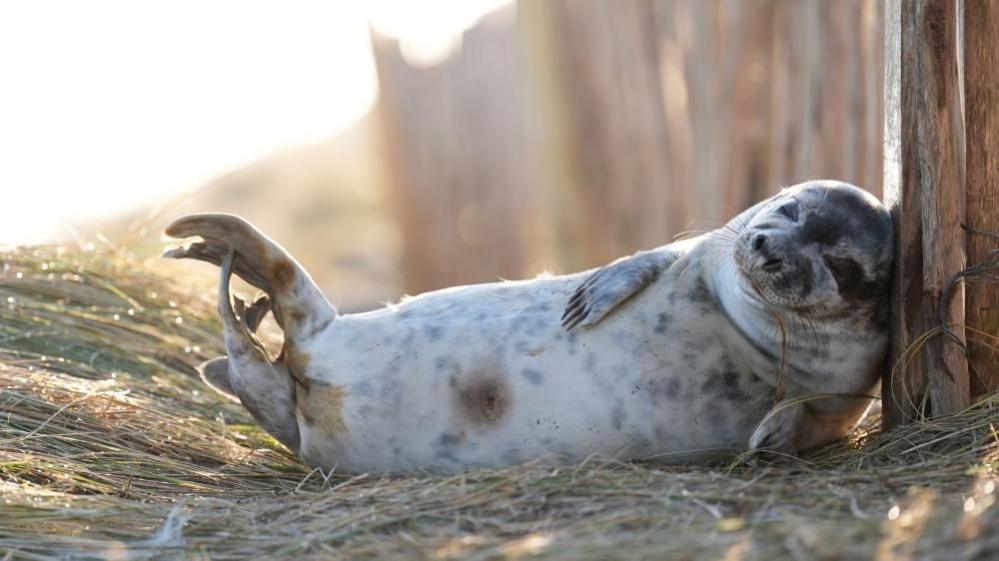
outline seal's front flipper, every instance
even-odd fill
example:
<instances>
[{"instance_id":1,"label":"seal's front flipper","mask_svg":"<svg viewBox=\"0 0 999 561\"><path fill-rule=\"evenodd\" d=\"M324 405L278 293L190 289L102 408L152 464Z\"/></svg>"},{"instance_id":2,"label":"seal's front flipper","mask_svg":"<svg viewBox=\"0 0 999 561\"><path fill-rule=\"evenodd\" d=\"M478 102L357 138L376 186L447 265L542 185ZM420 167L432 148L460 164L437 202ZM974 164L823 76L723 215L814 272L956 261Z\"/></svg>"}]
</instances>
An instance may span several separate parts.
<instances>
[{"instance_id":1,"label":"seal's front flipper","mask_svg":"<svg viewBox=\"0 0 999 561\"><path fill-rule=\"evenodd\" d=\"M798 431L806 412L806 406L802 403L795 403L781 402L766 414L754 431L749 442L749 449L754 450L766 450L790 454L797 453L796 439Z\"/></svg>"},{"instance_id":2,"label":"seal's front flipper","mask_svg":"<svg viewBox=\"0 0 999 561\"><path fill-rule=\"evenodd\" d=\"M589 327L597 323L612 310L656 280L662 271L669 267L679 257L680 252L667 246L652 250L639 252L634 255L622 258L596 271L579 286L570 298L562 317L562 325L567 331L577 326Z\"/></svg>"},{"instance_id":3,"label":"seal's front flipper","mask_svg":"<svg viewBox=\"0 0 999 561\"><path fill-rule=\"evenodd\" d=\"M285 365L279 361L271 361L262 345L239 321L230 303L229 289L235 252L231 249L222 260L218 307L223 324L227 355L225 363L229 387L257 422L277 440L292 450L297 451L300 443L299 429L295 412L295 381ZM221 367L215 366L215 370L221 371Z\"/></svg>"}]
</instances>

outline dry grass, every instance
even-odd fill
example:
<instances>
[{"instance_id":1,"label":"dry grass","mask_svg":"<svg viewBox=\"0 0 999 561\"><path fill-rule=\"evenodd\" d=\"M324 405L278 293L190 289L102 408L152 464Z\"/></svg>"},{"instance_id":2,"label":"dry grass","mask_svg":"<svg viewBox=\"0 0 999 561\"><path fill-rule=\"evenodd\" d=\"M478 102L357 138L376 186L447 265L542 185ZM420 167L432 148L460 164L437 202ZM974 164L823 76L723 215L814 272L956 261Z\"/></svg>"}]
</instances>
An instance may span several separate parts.
<instances>
[{"instance_id":1,"label":"dry grass","mask_svg":"<svg viewBox=\"0 0 999 561\"><path fill-rule=\"evenodd\" d=\"M650 464L625 465L597 459L562 470L536 465L450 477L327 477L307 470L250 423L247 415L203 388L191 365L220 353L210 274L197 285L180 286L167 262L140 263L108 251L64 251L43 248L0 255L0 559L240 559L251 558L504 559L530 557L549 559L990 559L999 556L999 511L994 504L999 397L994 397L957 416L908 426L888 434L858 433L853 441L800 459L748 459L715 468L665 468Z\"/></svg>"}]
</instances>

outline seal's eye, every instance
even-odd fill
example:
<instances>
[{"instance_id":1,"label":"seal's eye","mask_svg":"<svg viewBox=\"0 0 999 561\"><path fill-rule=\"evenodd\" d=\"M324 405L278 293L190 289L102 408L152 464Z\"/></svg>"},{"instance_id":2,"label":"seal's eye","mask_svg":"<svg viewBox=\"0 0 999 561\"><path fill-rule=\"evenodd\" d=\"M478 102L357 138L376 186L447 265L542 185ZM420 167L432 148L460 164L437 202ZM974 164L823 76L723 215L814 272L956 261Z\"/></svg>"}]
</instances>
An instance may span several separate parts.
<instances>
[{"instance_id":1,"label":"seal's eye","mask_svg":"<svg viewBox=\"0 0 999 561\"><path fill-rule=\"evenodd\" d=\"M794 222L798 221L799 214L798 210L799 204L797 200L792 200L779 207L778 212Z\"/></svg>"},{"instance_id":2,"label":"seal's eye","mask_svg":"<svg viewBox=\"0 0 999 561\"><path fill-rule=\"evenodd\" d=\"M860 265L854 259L827 255L823 257L824 262L831 272L841 290L847 289L863 280L863 271Z\"/></svg>"}]
</instances>

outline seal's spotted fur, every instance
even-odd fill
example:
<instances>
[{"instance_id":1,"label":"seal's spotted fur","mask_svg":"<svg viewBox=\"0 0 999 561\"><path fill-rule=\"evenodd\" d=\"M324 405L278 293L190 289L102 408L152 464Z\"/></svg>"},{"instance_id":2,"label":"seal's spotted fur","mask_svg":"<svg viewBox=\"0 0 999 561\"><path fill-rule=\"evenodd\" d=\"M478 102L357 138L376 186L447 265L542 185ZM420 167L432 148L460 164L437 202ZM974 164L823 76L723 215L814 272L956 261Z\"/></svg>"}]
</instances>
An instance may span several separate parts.
<instances>
[{"instance_id":1,"label":"seal's spotted fur","mask_svg":"<svg viewBox=\"0 0 999 561\"><path fill-rule=\"evenodd\" d=\"M750 446L797 452L842 437L867 409L865 398L839 397L781 407L770 416L780 384L787 400L811 393L866 394L875 390L886 347L887 286L892 246L889 214L876 199L851 185L818 180L790 188L744 212L719 231L618 260L596 272L453 288L424 294L370 313L338 315L301 267L282 249L240 218L227 215L198 215L180 219L166 231L178 237L201 236L205 241L166 254L224 264L224 286L229 269L268 293L286 341L280 357L271 359L252 343L252 332L232 318L227 290L220 300L230 357L212 367L229 369L232 389L265 427L312 465L352 472L398 472L425 469L448 472L507 465L545 456L576 461L596 452L624 459L654 456L665 461L694 461Z\"/></svg>"}]
</instances>

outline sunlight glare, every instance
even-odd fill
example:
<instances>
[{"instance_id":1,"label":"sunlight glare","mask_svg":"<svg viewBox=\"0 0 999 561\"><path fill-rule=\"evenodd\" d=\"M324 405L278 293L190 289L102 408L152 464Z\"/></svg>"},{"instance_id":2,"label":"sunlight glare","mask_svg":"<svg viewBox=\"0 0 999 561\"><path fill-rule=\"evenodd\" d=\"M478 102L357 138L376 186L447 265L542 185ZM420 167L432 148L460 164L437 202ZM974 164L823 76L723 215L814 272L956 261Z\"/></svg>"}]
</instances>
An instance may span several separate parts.
<instances>
[{"instance_id":1,"label":"sunlight glare","mask_svg":"<svg viewBox=\"0 0 999 561\"><path fill-rule=\"evenodd\" d=\"M197 187L217 176L276 150L328 138L364 114L374 102L377 89L365 15L350 2L247 2L239 1L139 3L122 0L94 1L48 0L0 3L0 167L0 243L33 243L64 232L68 224L108 217L139 204L148 204Z\"/></svg>"},{"instance_id":2,"label":"sunlight glare","mask_svg":"<svg viewBox=\"0 0 999 561\"><path fill-rule=\"evenodd\" d=\"M168 200L201 187L213 179L274 152L331 138L368 112L376 100L377 84L368 25L384 35L398 37L404 56L426 63L440 60L460 45L461 34L484 14L511 0L376 0L370 3L305 1L277 2L226 0L203 2L136 3L127 0L0 2L0 170L0 244L36 243L71 234L78 225L99 225L123 211Z\"/></svg>"}]
</instances>

